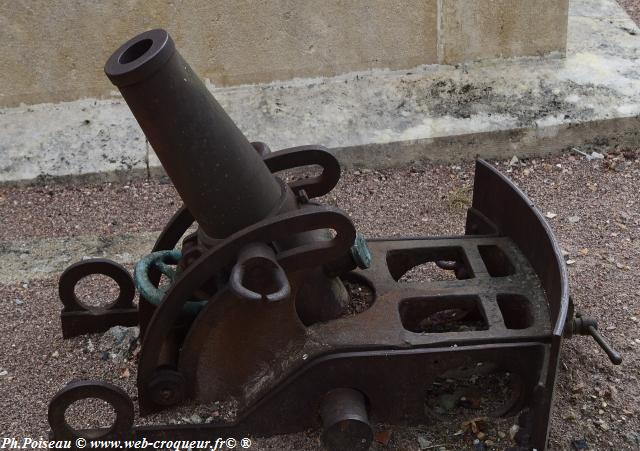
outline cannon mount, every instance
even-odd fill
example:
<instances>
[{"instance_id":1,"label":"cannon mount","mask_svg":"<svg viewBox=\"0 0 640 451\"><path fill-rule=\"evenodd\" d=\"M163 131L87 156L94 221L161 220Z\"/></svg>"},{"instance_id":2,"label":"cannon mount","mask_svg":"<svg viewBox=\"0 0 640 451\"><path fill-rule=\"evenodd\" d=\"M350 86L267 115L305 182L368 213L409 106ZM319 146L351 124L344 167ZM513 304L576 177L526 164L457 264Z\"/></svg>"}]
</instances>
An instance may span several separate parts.
<instances>
[{"instance_id":1,"label":"cannon mount","mask_svg":"<svg viewBox=\"0 0 640 451\"><path fill-rule=\"evenodd\" d=\"M138 366L138 404L142 415L188 403L234 399L240 408L236 421L183 425L135 426L134 403L122 389L102 381L73 381L52 398L48 411L52 438L60 440L76 438L206 440L217 437L271 436L321 427L324 446L333 450L368 450L376 423L415 425L434 422L431 398L440 378L506 376L511 396L490 413L496 416L517 416L520 426L514 450L546 449L549 422L563 336L592 334L617 365L621 359L598 334L596 322L573 314L564 259L551 229L532 203L512 182L483 160L477 160L472 204L468 211L465 236L363 239L345 213L312 200L330 192L340 179L340 166L334 155L322 146L304 146L272 152L265 143L248 143L179 55L166 31L154 30L135 37L118 50L106 65L107 76L120 88L185 203L164 228L149 255L140 259L133 277L119 264L105 259L84 260L69 267L61 276L58 293L64 306L61 317L64 338L104 331L115 325L140 325L142 342ZM101 398L117 412L114 424L108 429L75 431L66 423L65 412L72 403L85 398ZM116 301L102 309L84 306L74 294L75 284L90 274L104 274L117 282L121 291ZM414 283L404 277L412 268L432 262L451 277ZM318 176L287 183L276 176L277 172L316 165L322 169ZM366 302L355 305L350 286L367 293ZM154 119L159 103L172 106L173 111ZM180 116L195 104L197 120ZM171 282L167 290L159 286L163 273ZM198 231L185 234L194 223ZM204 135L195 128L207 126Z\"/></svg>"}]
</instances>

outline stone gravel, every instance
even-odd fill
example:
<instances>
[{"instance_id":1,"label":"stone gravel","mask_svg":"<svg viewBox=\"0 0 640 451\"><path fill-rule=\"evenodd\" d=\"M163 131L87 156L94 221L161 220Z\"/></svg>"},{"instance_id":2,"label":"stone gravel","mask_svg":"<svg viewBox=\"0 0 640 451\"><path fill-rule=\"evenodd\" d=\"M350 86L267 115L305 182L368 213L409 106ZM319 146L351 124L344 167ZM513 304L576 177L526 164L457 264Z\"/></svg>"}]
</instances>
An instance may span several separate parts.
<instances>
[{"instance_id":1,"label":"stone gravel","mask_svg":"<svg viewBox=\"0 0 640 451\"><path fill-rule=\"evenodd\" d=\"M549 219L567 255L571 289L579 311L600 319L600 329L624 357L623 366L613 367L591 339L581 338L565 341L552 420L550 450L572 450L572 441L584 439L593 450L640 450L640 207L640 164L634 155L610 155L604 160L587 161L572 151L562 156L521 162L496 162L533 200ZM105 341L100 334L61 340L56 278L0 285L0 430L3 436L47 437L46 407L51 397L70 380L93 378L115 382L136 399L134 356L128 361L106 357L101 345ZM140 180L122 184L113 183L0 188L0 241L46 237L105 236L159 230L181 203L171 184L157 180ZM471 192L473 164L448 165L428 164L392 170L347 172L334 192L322 201L342 208L353 218L359 230L368 236L433 235L463 233L465 208ZM429 446L451 450L473 449L472 436L455 434L461 424L414 428L377 426L379 432L392 432L387 446L374 443L374 449L417 450ZM277 450L316 450L320 445L317 431L255 440L252 449ZM99 405L86 405L79 426L104 425L110 413ZM486 433L496 444L486 449L503 449L508 439L508 430L501 421ZM640 22L640 0L618 0L636 22ZM224 406L197 411L195 418L225 415ZM182 409L175 417L192 418L193 411ZM94 295L102 290L95 285Z\"/></svg>"},{"instance_id":2,"label":"stone gravel","mask_svg":"<svg viewBox=\"0 0 640 451\"><path fill-rule=\"evenodd\" d=\"M617 0L620 5L626 10L629 15L635 22L640 24L640 0Z\"/></svg>"},{"instance_id":3,"label":"stone gravel","mask_svg":"<svg viewBox=\"0 0 640 451\"><path fill-rule=\"evenodd\" d=\"M622 367L613 367L591 339L579 338L566 342L557 391L557 402L552 421L551 450L570 449L570 440L586 438L592 449L639 449L629 442L640 429L640 384L637 377L640 373L640 272L640 195L638 189L640 166L634 150L623 155L610 153L604 160L587 161L574 151L558 157L517 162L495 162L502 171L507 172L545 213L553 213L550 222L568 255L571 289L579 310L600 320L601 330L626 359ZM95 378L113 381L135 398L135 364L104 358L98 335L61 340L56 279L35 281L22 281L0 287L0 393L0 430L8 435L36 437L47 434L46 405L55 392L74 378ZM1 240L26 239L30 237L133 233L160 229L180 203L170 184L152 180L123 184L103 184L0 189ZM338 187L322 201L341 208L351 215L359 230L369 237L454 234L463 232L465 208L470 199L473 176L473 163L450 165L426 163L398 169L379 171L364 170L346 172ZM377 449L419 450L419 443L443 444L448 450L472 449L472 437L454 435L460 424L410 429L392 427L391 442ZM256 440L254 449L318 449L318 433L313 432ZM497 445L488 449L503 449L508 439L508 425L503 422L486 432ZM100 421L100 409L92 406L84 419L89 425ZM182 409L177 417L188 417L194 412ZM206 410L197 412L201 418L214 412Z\"/></svg>"}]
</instances>

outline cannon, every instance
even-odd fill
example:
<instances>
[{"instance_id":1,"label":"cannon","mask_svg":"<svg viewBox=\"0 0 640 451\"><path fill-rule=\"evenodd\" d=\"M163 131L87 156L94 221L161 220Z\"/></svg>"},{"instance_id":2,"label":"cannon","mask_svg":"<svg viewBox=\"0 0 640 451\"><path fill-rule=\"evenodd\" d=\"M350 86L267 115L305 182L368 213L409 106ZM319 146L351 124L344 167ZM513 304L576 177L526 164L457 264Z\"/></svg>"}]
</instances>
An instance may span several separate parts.
<instances>
[{"instance_id":1,"label":"cannon","mask_svg":"<svg viewBox=\"0 0 640 451\"><path fill-rule=\"evenodd\" d=\"M313 200L330 192L340 179L340 166L335 156L323 146L307 145L272 152L266 143L249 142L182 57L166 30L145 31L124 44L106 61L105 72L129 106L184 203L166 225L148 255L141 256L133 275L117 263L103 259L87 259L68 267L59 279L63 337L104 331L115 325L140 325L142 339L137 382L140 415L197 403L232 400L239 406L235 420L193 424L136 425L133 400L119 387L100 381L72 381L52 398L48 414L52 438L60 440L76 438L206 440L216 437L268 436L321 428L322 445L331 450L366 450L371 445L375 424L429 425L438 413L432 401L442 380L503 374L510 394L490 414L516 417L520 426L513 449L546 450L549 420L563 336L592 334L616 365L622 360L598 333L596 321L573 313L564 259L550 227L521 190L488 163L477 159L472 203L467 214L465 235L460 236L365 239L344 212ZM117 415L112 427L103 429L74 430L65 421L65 411L74 401L94 397L110 403ZM105 308L93 308L80 303L73 292L77 283L90 274L105 274L120 286L119 298ZM452 276L443 281L407 282L402 279L412 268L431 262ZM277 172L319 165L319 174L286 183ZM355 291L367 296L355 303Z\"/></svg>"}]
</instances>

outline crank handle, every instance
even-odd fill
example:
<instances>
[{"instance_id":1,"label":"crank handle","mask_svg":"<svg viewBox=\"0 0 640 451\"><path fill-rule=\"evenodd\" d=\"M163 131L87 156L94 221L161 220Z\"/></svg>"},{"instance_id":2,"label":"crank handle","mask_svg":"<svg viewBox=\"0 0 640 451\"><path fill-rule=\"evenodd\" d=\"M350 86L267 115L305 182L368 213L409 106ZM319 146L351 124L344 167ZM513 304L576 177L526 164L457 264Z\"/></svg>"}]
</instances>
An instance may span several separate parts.
<instances>
[{"instance_id":1,"label":"crank handle","mask_svg":"<svg viewBox=\"0 0 640 451\"><path fill-rule=\"evenodd\" d=\"M573 320L572 325L572 334L585 335L590 335L604 351L614 365L620 365L622 362L622 358L619 352L612 348L608 342L603 337L598 330L598 325L596 320L592 318L576 314L576 316Z\"/></svg>"},{"instance_id":2,"label":"crank handle","mask_svg":"<svg viewBox=\"0 0 640 451\"><path fill-rule=\"evenodd\" d=\"M591 326L587 326L588 334L592 336L598 345L602 348L609 358L614 365L620 365L622 362L622 358L619 352L612 348L610 345L598 331L595 327Z\"/></svg>"}]
</instances>

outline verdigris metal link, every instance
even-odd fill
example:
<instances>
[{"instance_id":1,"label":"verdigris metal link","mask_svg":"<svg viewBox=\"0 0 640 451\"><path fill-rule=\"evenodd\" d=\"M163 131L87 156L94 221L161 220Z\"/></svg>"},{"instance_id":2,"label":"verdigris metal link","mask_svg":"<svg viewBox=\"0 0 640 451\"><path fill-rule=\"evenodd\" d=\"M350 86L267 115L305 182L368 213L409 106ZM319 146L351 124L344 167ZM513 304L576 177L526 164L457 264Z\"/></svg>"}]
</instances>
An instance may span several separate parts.
<instances>
[{"instance_id":1,"label":"verdigris metal link","mask_svg":"<svg viewBox=\"0 0 640 451\"><path fill-rule=\"evenodd\" d=\"M152 268L156 268L163 274L169 278L172 283L176 277L176 270L170 266L177 264L182 255L180 249L173 249L154 252L147 255L140 259L136 265L134 271L134 283L136 288L141 295L152 304L157 306L160 305L166 293L166 289L156 286L150 281L149 274ZM206 305L206 301L193 300L188 302L184 305L183 312L192 315L196 314Z\"/></svg>"}]
</instances>

